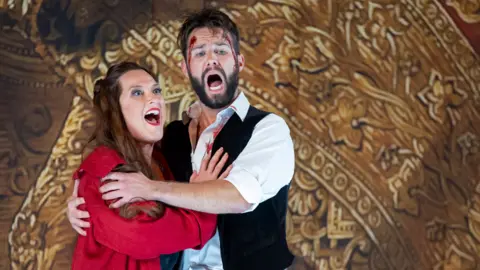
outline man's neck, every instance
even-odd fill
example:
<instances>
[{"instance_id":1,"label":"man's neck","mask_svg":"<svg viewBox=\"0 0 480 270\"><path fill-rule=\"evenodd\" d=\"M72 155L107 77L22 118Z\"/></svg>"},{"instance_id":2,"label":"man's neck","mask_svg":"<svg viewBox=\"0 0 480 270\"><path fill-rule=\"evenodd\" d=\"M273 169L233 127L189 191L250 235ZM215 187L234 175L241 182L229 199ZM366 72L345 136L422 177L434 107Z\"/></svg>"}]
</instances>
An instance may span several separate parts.
<instances>
[{"instance_id":1,"label":"man's neck","mask_svg":"<svg viewBox=\"0 0 480 270\"><path fill-rule=\"evenodd\" d=\"M205 128L212 124L216 121L217 114L222 110L225 108L216 109L212 109L202 104L202 112L199 118L199 122L201 126L205 126L203 127Z\"/></svg>"},{"instance_id":2,"label":"man's neck","mask_svg":"<svg viewBox=\"0 0 480 270\"><path fill-rule=\"evenodd\" d=\"M216 109L212 109L207 107L203 104L201 104L202 108L202 112L199 118L198 119L198 133L196 136L198 137L205 129L216 121L217 114L222 110L225 108Z\"/></svg>"},{"instance_id":3,"label":"man's neck","mask_svg":"<svg viewBox=\"0 0 480 270\"><path fill-rule=\"evenodd\" d=\"M206 106L205 104L201 103L202 111L202 112L199 118L200 132L200 133L205 129L216 121L216 118L219 112L227 108L237 99L241 92L237 92L232 102L226 106L222 108L217 109L213 109Z\"/></svg>"}]
</instances>

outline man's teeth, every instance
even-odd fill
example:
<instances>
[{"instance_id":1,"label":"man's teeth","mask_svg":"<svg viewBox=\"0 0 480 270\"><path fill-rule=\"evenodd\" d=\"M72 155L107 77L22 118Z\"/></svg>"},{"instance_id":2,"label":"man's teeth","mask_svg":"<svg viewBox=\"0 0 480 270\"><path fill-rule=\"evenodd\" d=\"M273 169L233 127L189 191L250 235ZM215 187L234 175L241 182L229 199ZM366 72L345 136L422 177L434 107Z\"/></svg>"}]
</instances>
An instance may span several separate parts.
<instances>
[{"instance_id":1,"label":"man's teeth","mask_svg":"<svg viewBox=\"0 0 480 270\"><path fill-rule=\"evenodd\" d=\"M219 90L221 88L221 84L217 85L219 86L214 86L210 87L210 89L216 91L214 90Z\"/></svg>"}]
</instances>

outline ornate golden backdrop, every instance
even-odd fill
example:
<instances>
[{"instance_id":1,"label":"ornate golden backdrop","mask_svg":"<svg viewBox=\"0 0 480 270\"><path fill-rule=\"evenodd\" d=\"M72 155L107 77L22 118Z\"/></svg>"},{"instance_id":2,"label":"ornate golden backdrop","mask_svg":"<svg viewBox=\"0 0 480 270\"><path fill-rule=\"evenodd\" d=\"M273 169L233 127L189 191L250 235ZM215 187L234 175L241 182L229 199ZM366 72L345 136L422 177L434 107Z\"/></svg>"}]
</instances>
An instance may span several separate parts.
<instances>
[{"instance_id":1,"label":"ornate golden backdrop","mask_svg":"<svg viewBox=\"0 0 480 270\"><path fill-rule=\"evenodd\" d=\"M479 1L387 0L336 0L206 1L147 1L13 0L0 2L2 31L0 35L0 80L3 95L0 107L1 225L0 268L23 269L67 269L76 237L65 218L65 201L71 193L71 174L80 162L80 152L92 127L91 100L93 83L111 64L126 60L136 61L152 69L161 82L168 105L168 120L176 119L195 98L179 68L182 57L175 43L175 35L181 23L179 15L185 11L211 5L218 5L238 23L242 35L241 48L247 64L239 84L254 105L277 113L285 119L291 128L296 150L296 171L290 193L287 231L290 248L299 259L297 269L478 269L480 265L480 66L479 57L445 10L452 7L467 24L478 23Z\"/></svg>"}]
</instances>

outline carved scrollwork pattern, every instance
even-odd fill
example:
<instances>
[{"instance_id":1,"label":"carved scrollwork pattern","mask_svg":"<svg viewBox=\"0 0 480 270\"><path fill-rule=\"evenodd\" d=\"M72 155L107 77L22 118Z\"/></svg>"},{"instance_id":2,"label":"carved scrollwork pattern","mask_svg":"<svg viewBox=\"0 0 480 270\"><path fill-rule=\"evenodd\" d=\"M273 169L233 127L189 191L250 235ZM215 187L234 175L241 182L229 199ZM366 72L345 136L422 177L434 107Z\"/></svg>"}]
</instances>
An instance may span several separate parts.
<instances>
[{"instance_id":1,"label":"carved scrollwork pattern","mask_svg":"<svg viewBox=\"0 0 480 270\"><path fill-rule=\"evenodd\" d=\"M476 23L480 22L480 1L476 0L448 0L447 2L446 0L446 5L453 7L458 13L461 18L465 21L469 23Z\"/></svg>"},{"instance_id":2,"label":"carved scrollwork pattern","mask_svg":"<svg viewBox=\"0 0 480 270\"><path fill-rule=\"evenodd\" d=\"M380 0L358 1L354 0L334 1L291 0L287 1L229 1L221 5L223 11L237 22L241 35L241 50L247 60L238 85L254 105L281 115L290 127L295 146L296 166L288 201L287 235L290 250L307 265L315 269L475 269L479 267L480 241L480 165L480 60L438 1ZM126 60L135 61L150 68L158 76L168 105L167 121L180 118L181 112L196 99L179 67L183 57L174 41L181 22L170 17L166 20L154 19L147 13L130 12L127 20L122 19L122 1L101 1L91 4L73 0L69 5L51 6L51 1L26 1L19 12L20 1L12 1L10 13L26 27L17 29L29 38L44 61L61 78L75 89L71 109L39 177L29 191L11 226L8 242L12 269L52 268L59 253L69 248L74 236L63 213L73 170L79 165L82 147L94 120L89 112L94 82L113 64ZM47 16L52 9L65 13L65 20L79 33L94 31L97 35L94 43L76 42L76 50L60 47L66 35L55 26L59 16ZM39 123L33 126L28 120L18 127L22 136L33 138L47 126L50 115L39 104L34 110ZM477 9L466 1L446 1L475 20ZM106 6L113 12L98 12ZM97 23L99 28L88 28Z\"/></svg>"}]
</instances>

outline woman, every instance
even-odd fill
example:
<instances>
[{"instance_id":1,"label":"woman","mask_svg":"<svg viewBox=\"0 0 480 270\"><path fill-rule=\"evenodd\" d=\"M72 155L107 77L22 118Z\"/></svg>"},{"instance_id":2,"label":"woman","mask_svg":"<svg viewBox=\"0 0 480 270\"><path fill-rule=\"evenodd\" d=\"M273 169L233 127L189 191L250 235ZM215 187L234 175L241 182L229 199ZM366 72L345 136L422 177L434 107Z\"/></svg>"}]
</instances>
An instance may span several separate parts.
<instances>
[{"instance_id":1,"label":"woman","mask_svg":"<svg viewBox=\"0 0 480 270\"><path fill-rule=\"evenodd\" d=\"M189 248L200 248L215 234L216 220L215 215L175 208L157 202L141 201L132 202L116 210L108 208L114 201L104 201L99 191L102 178L112 171L133 172L141 172L147 176L158 180L173 179L161 154L153 148L162 137L165 118L165 105L160 88L150 72L136 64L127 62L112 66L109 70L105 78L96 82L94 92L94 106L97 116L97 125L92 139L96 144L94 149L82 163L74 175L74 179L79 179L78 195L86 200L79 208L90 213L90 225L85 236L79 236L73 257L72 269L160 269L160 254L170 254ZM213 176L218 178L218 174L205 169L194 175L196 181L201 181L202 176L206 178ZM222 168L226 160L226 153L221 161L213 167ZM221 177L228 175L227 169Z\"/></svg>"}]
</instances>

